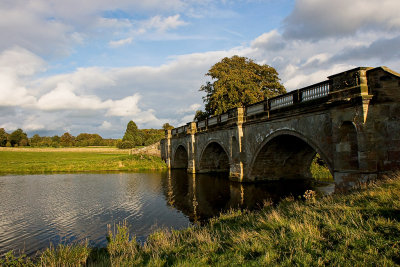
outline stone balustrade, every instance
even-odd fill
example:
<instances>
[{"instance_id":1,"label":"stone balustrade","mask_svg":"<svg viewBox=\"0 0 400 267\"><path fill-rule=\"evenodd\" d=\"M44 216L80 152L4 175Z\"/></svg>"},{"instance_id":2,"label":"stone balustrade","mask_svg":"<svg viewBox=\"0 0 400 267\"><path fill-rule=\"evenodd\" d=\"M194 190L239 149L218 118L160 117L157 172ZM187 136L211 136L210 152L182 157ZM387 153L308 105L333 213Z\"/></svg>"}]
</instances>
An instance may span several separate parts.
<instances>
[{"instance_id":1,"label":"stone balustrade","mask_svg":"<svg viewBox=\"0 0 400 267\"><path fill-rule=\"evenodd\" d=\"M324 102L328 101L331 86L331 82L328 80L300 89L291 91L291 92L244 107L244 113L248 119L252 116L257 116L261 114L267 114L271 111L279 112L285 108L295 108L299 104L303 102L308 102L312 100L320 100L325 97ZM196 124L197 131L206 131L211 127L215 127L219 125L224 125L237 118L233 109L221 115L213 116L198 122ZM189 124L173 129L171 132L172 136L177 136L183 133L186 133L190 126Z\"/></svg>"}]
</instances>

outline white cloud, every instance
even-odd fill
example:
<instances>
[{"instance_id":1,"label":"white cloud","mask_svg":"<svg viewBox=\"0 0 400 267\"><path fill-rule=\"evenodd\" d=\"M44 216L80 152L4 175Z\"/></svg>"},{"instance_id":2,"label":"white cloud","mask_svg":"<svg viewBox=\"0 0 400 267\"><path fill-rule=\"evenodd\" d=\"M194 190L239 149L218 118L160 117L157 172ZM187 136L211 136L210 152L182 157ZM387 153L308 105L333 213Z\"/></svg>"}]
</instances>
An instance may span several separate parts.
<instances>
[{"instance_id":1,"label":"white cloud","mask_svg":"<svg viewBox=\"0 0 400 267\"><path fill-rule=\"evenodd\" d=\"M26 83L31 76L44 69L45 62L27 50L17 47L11 49L4 51L0 54L0 106L24 106L34 104L36 100L34 96L30 94L26 87Z\"/></svg>"},{"instance_id":2,"label":"white cloud","mask_svg":"<svg viewBox=\"0 0 400 267\"><path fill-rule=\"evenodd\" d=\"M23 130L26 131L35 131L45 129L45 126L43 124L31 123L27 123L23 125Z\"/></svg>"},{"instance_id":3,"label":"white cloud","mask_svg":"<svg viewBox=\"0 0 400 267\"><path fill-rule=\"evenodd\" d=\"M96 96L92 95L76 95L73 91L73 89L70 84L66 83L60 83L54 90L40 97L37 102L37 107L42 110L49 110L47 111L56 110L70 110L74 109L83 110L95 110L103 108L103 104L100 99Z\"/></svg>"},{"instance_id":4,"label":"white cloud","mask_svg":"<svg viewBox=\"0 0 400 267\"><path fill-rule=\"evenodd\" d=\"M198 110L201 109L201 104L196 103L194 104L193 104L186 108L183 108L179 109L177 113L179 114L192 113L193 113Z\"/></svg>"},{"instance_id":5,"label":"white cloud","mask_svg":"<svg viewBox=\"0 0 400 267\"><path fill-rule=\"evenodd\" d=\"M297 0L293 12L285 19L284 30L284 35L290 38L299 39L312 39L317 40L320 38L331 37L336 38L342 36L348 36L364 30L387 31L400 31L400 18L398 14L400 9L400 2L397 0L353 0L349 2L348 0Z\"/></svg>"},{"instance_id":6,"label":"white cloud","mask_svg":"<svg viewBox=\"0 0 400 267\"><path fill-rule=\"evenodd\" d=\"M112 125L111 123L107 121L103 121L103 122L100 127L102 129L109 129L113 126Z\"/></svg>"},{"instance_id":7,"label":"white cloud","mask_svg":"<svg viewBox=\"0 0 400 267\"><path fill-rule=\"evenodd\" d=\"M284 40L277 30L273 30L271 31L263 34L256 38L251 44L252 47L258 49L272 50L273 51L280 50L284 48L286 44Z\"/></svg>"},{"instance_id":8,"label":"white cloud","mask_svg":"<svg viewBox=\"0 0 400 267\"><path fill-rule=\"evenodd\" d=\"M174 29L180 26L186 25L187 23L180 19L180 15L178 14L173 16L163 17L158 15L153 17L148 20L141 23L141 28L139 32L153 29L157 31L158 32L163 32L167 31L171 29Z\"/></svg>"},{"instance_id":9,"label":"white cloud","mask_svg":"<svg viewBox=\"0 0 400 267\"><path fill-rule=\"evenodd\" d=\"M18 129L19 126L15 123L9 122L5 123L4 123L0 125L0 128L4 128L7 132L10 132Z\"/></svg>"},{"instance_id":10,"label":"white cloud","mask_svg":"<svg viewBox=\"0 0 400 267\"><path fill-rule=\"evenodd\" d=\"M123 46L129 44L131 44L133 39L134 38L130 37L128 38L115 41L110 41L109 43L110 47L116 48L117 47Z\"/></svg>"},{"instance_id":11,"label":"white cloud","mask_svg":"<svg viewBox=\"0 0 400 267\"><path fill-rule=\"evenodd\" d=\"M138 106L138 103L140 99L140 95L138 94L134 94L136 95L126 97L120 100L113 101L111 100L106 101L104 104L109 108L106 114L106 116L117 116L126 117L133 116L140 112L140 110Z\"/></svg>"}]
</instances>

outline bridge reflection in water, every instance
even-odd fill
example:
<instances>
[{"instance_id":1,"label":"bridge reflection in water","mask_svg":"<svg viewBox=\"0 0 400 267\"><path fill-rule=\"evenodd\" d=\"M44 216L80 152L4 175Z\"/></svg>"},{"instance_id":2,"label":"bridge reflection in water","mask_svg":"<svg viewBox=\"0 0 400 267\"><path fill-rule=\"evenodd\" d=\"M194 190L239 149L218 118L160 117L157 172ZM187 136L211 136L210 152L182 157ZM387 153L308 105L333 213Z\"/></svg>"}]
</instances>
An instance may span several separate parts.
<instances>
[{"instance_id":1,"label":"bridge reflection in water","mask_svg":"<svg viewBox=\"0 0 400 267\"><path fill-rule=\"evenodd\" d=\"M257 183L243 183L233 182L228 179L229 173L203 174L191 174L186 172L186 170L169 170L166 177L162 181L162 186L168 205L180 211L190 218L190 222L203 222L206 220L230 209L246 209L251 210L260 209L267 202L277 203L282 199L290 196L297 197L303 195L306 190L310 189L315 190L324 194L333 192L334 189L333 184L318 184L308 179L296 179L273 181L268 181Z\"/></svg>"}]
</instances>

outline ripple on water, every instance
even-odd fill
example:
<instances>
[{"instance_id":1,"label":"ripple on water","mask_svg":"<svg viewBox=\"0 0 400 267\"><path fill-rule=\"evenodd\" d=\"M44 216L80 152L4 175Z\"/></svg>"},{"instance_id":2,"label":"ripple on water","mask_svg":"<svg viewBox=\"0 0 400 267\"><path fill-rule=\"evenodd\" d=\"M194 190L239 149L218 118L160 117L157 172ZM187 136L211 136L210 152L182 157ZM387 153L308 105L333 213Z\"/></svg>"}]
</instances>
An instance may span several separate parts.
<instances>
[{"instance_id":1,"label":"ripple on water","mask_svg":"<svg viewBox=\"0 0 400 267\"><path fill-rule=\"evenodd\" d=\"M166 173L147 173L69 174L9 176L0 176L0 254L13 250L23 250L26 254L31 255L46 248L51 244L78 242L88 239L92 246L105 246L107 226L126 220L130 228L131 235L136 237L141 243L153 231L159 227L180 229L186 227L196 220L204 220L232 207L253 208L262 205L264 199L274 198L292 193L296 194L304 192L302 186L279 186L273 183L265 185L245 185L229 182L228 177L218 177L207 175L189 175L185 172L174 171Z\"/></svg>"}]
</instances>

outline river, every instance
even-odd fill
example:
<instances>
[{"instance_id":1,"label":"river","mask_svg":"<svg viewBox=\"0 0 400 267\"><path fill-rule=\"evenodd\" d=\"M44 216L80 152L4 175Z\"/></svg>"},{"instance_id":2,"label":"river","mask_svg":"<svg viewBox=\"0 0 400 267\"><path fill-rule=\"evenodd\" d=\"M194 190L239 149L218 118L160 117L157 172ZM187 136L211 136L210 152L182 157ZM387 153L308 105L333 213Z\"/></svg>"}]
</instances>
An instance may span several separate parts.
<instances>
[{"instance_id":1,"label":"river","mask_svg":"<svg viewBox=\"0 0 400 267\"><path fill-rule=\"evenodd\" d=\"M258 209L267 201L278 202L281 198L292 195L296 197L303 194L308 189L320 190L330 193L334 187L330 184L318 188L304 180L281 181L251 184L242 184L229 181L226 174L212 175L191 175L183 171L177 171L133 173L91 173L69 174L12 175L0 176L0 256L10 250L31 255L53 244L79 242L88 239L90 246L106 246L107 224L112 225L126 220L131 232L140 242L144 242L147 236L158 228L182 229L196 222L205 222L207 219L231 208Z\"/></svg>"}]
</instances>

